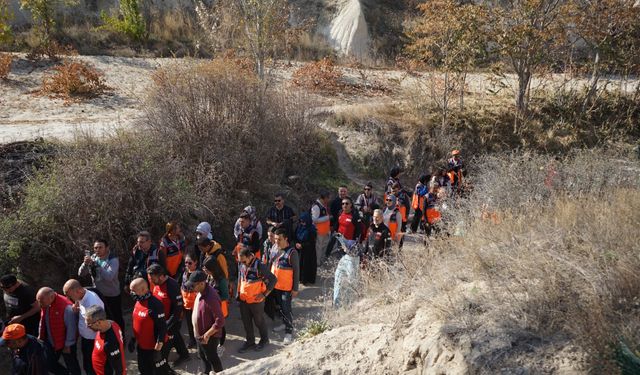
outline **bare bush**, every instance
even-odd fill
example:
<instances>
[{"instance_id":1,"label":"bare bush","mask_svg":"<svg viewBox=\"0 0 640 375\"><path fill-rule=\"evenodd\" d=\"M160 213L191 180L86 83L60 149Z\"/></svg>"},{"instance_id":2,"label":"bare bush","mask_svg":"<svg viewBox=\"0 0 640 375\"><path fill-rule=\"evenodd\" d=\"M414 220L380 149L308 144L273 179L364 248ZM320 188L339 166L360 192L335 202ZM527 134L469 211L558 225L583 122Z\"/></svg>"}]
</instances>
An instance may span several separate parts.
<instances>
[{"instance_id":1,"label":"bare bush","mask_svg":"<svg viewBox=\"0 0 640 375\"><path fill-rule=\"evenodd\" d=\"M319 90L331 92L336 92L345 88L345 84L343 74L331 58L326 57L318 61L309 63L300 68L293 73L292 81L295 85L314 90Z\"/></svg>"},{"instance_id":2,"label":"bare bush","mask_svg":"<svg viewBox=\"0 0 640 375\"><path fill-rule=\"evenodd\" d=\"M264 85L252 71L252 65L243 65L233 59L219 59L207 64L188 69L169 68L160 72L155 79L155 84L146 106L146 119L142 124L159 143L166 153L175 157L182 157L187 161L191 171L204 178L198 185L198 190L207 200L220 221L224 222L232 213L235 205L246 205L247 197L260 197L290 182L289 175L303 176L298 186L313 177L306 173L323 160L315 153L322 141L305 111L309 104L305 98L296 92L278 91Z\"/></svg>"},{"instance_id":3,"label":"bare bush","mask_svg":"<svg viewBox=\"0 0 640 375\"><path fill-rule=\"evenodd\" d=\"M53 97L64 99L68 101L95 97L104 93L110 89L105 82L103 74L90 65L82 62L65 61L62 65L53 68L53 74L44 77L42 85L41 93L49 95Z\"/></svg>"},{"instance_id":4,"label":"bare bush","mask_svg":"<svg viewBox=\"0 0 640 375\"><path fill-rule=\"evenodd\" d=\"M13 57L11 54L1 53L0 54L0 79L4 80L7 79L8 75L9 74L11 69L11 65L13 61Z\"/></svg>"}]
</instances>

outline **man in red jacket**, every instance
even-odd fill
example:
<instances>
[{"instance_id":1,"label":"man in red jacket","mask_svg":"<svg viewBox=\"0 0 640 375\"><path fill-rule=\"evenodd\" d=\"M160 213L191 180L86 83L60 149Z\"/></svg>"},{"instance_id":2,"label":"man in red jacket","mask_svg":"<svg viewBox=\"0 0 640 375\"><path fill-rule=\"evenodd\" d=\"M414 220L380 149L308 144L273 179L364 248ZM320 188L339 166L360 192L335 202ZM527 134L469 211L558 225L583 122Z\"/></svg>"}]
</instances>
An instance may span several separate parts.
<instances>
[{"instance_id":1,"label":"man in red jacket","mask_svg":"<svg viewBox=\"0 0 640 375\"><path fill-rule=\"evenodd\" d=\"M117 323L107 320L106 312L102 306L95 305L86 310L85 317L85 321L88 327L96 332L95 345L92 354L92 360L93 368L97 375L126 375L126 364L124 354L124 345L121 330Z\"/></svg>"},{"instance_id":2,"label":"man in red jacket","mask_svg":"<svg viewBox=\"0 0 640 375\"><path fill-rule=\"evenodd\" d=\"M142 278L136 278L130 283L131 296L136 301L132 316L132 322L134 335L134 339L130 340L128 344L128 350L132 353L137 341L137 357L139 373L142 375L166 375L169 371L169 367L166 359L162 354L162 349L168 340L164 309L162 303L156 298L152 296L146 280Z\"/></svg>"},{"instance_id":3,"label":"man in red jacket","mask_svg":"<svg viewBox=\"0 0 640 375\"><path fill-rule=\"evenodd\" d=\"M52 355L49 359L49 371L56 375L80 375L81 372L77 357L76 343L78 331L78 315L73 311L72 304L66 297L58 294L52 289L48 287L43 287L36 293L36 299L41 308L39 331L39 338L51 351ZM66 368L59 363L60 356L63 357Z\"/></svg>"}]
</instances>

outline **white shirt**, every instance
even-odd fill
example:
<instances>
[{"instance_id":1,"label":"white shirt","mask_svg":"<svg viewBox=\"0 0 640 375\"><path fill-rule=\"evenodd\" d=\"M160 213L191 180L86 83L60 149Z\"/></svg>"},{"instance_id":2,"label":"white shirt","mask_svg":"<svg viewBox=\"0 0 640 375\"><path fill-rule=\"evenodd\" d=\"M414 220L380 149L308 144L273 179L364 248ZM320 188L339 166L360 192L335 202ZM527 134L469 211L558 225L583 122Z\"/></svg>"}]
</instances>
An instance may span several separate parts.
<instances>
[{"instance_id":1,"label":"white shirt","mask_svg":"<svg viewBox=\"0 0 640 375\"><path fill-rule=\"evenodd\" d=\"M80 336L86 339L94 340L96 336L96 332L90 329L86 324L85 318L86 316L86 310L90 307L94 305L98 305L104 308L104 304L97 294L89 290L85 290L85 295L79 303L80 316L79 317L78 328Z\"/></svg>"}]
</instances>

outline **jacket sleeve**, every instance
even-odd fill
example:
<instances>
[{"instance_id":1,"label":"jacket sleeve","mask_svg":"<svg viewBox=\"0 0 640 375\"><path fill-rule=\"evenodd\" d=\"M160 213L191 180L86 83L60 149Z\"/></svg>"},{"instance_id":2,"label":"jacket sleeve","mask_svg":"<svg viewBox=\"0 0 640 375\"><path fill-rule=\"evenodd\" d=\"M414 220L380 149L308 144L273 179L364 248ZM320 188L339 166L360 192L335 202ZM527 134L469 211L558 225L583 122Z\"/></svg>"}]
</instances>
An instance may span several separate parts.
<instances>
[{"instance_id":1,"label":"jacket sleeve","mask_svg":"<svg viewBox=\"0 0 640 375\"><path fill-rule=\"evenodd\" d=\"M167 333L167 325L165 320L163 304L156 299L152 297L149 301L148 305L150 312L150 316L154 322L154 335L156 343L163 342Z\"/></svg>"},{"instance_id":2,"label":"jacket sleeve","mask_svg":"<svg viewBox=\"0 0 640 375\"><path fill-rule=\"evenodd\" d=\"M182 310L183 304L183 300L177 282L174 283L167 281L167 290L169 298L171 302L170 313L171 315L166 319L168 328L171 328L175 325L180 323L180 315Z\"/></svg>"},{"instance_id":3,"label":"jacket sleeve","mask_svg":"<svg viewBox=\"0 0 640 375\"><path fill-rule=\"evenodd\" d=\"M68 305L64 311L64 320L66 331L65 344L66 348L76 344L78 327L78 318L79 320L78 314L74 312L72 306Z\"/></svg>"},{"instance_id":4,"label":"jacket sleeve","mask_svg":"<svg viewBox=\"0 0 640 375\"><path fill-rule=\"evenodd\" d=\"M106 356L107 361L110 365L113 370L114 375L121 375L124 373L123 364L122 366L123 358L122 360L123 353L121 352L120 343L112 329L108 335L105 339L105 345L104 349Z\"/></svg>"},{"instance_id":5,"label":"jacket sleeve","mask_svg":"<svg viewBox=\"0 0 640 375\"><path fill-rule=\"evenodd\" d=\"M135 264L135 250L131 255L127 265L127 269L125 275L124 282L125 280L125 285L127 288L132 280Z\"/></svg>"},{"instance_id":6,"label":"jacket sleeve","mask_svg":"<svg viewBox=\"0 0 640 375\"><path fill-rule=\"evenodd\" d=\"M298 291L300 274L299 258L298 251L294 249L295 250L291 251L290 261L293 267L293 291Z\"/></svg>"},{"instance_id":7,"label":"jacket sleeve","mask_svg":"<svg viewBox=\"0 0 640 375\"><path fill-rule=\"evenodd\" d=\"M266 288L268 293L270 293L274 288L276 284L277 280L275 275L270 271L268 266L265 264L260 264L259 269L259 273L262 275L263 279L267 281L266 284Z\"/></svg>"},{"instance_id":8,"label":"jacket sleeve","mask_svg":"<svg viewBox=\"0 0 640 375\"><path fill-rule=\"evenodd\" d=\"M78 270L78 276L82 276L80 277L86 276L90 274L90 267L86 264L83 262L82 262Z\"/></svg>"},{"instance_id":9,"label":"jacket sleeve","mask_svg":"<svg viewBox=\"0 0 640 375\"><path fill-rule=\"evenodd\" d=\"M104 266L100 267L97 267L97 271L100 275L102 279L111 281L117 278L119 269L119 262L118 257L112 257L106 262Z\"/></svg>"},{"instance_id":10,"label":"jacket sleeve","mask_svg":"<svg viewBox=\"0 0 640 375\"><path fill-rule=\"evenodd\" d=\"M214 322L213 326L216 331L221 331L225 324L225 319L221 307L220 300L215 297L211 303L207 303L208 308L212 311L214 318ZM211 293L217 293L213 290L210 290Z\"/></svg>"}]
</instances>

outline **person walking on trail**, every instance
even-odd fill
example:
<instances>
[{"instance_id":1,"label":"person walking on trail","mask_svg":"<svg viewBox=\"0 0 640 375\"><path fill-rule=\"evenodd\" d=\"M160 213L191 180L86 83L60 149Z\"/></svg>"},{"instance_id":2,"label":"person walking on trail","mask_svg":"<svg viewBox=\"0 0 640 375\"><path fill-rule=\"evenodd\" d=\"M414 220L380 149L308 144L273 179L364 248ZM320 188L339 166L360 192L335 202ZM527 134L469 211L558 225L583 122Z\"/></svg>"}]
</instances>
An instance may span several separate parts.
<instances>
[{"instance_id":1,"label":"person walking on trail","mask_svg":"<svg viewBox=\"0 0 640 375\"><path fill-rule=\"evenodd\" d=\"M131 257L129 261L125 275L125 291L129 292L128 288L129 288L131 281L139 277L147 278L147 267L152 264L159 264L164 267L166 266L166 257L162 257L164 253L159 252L156 246L152 242L150 233L146 231L138 233L136 245L133 247Z\"/></svg>"},{"instance_id":2,"label":"person walking on trail","mask_svg":"<svg viewBox=\"0 0 640 375\"><path fill-rule=\"evenodd\" d=\"M163 350L165 358L168 358L171 348L175 348L179 358L174 361L172 365L177 366L189 359L189 353L180 332L181 321L183 306L182 296L178 283L172 278L168 276L166 271L159 264L153 264L147 270L148 274L153 283L152 295L162 303L164 311L165 320L167 325L168 341Z\"/></svg>"},{"instance_id":3,"label":"person walking on trail","mask_svg":"<svg viewBox=\"0 0 640 375\"><path fill-rule=\"evenodd\" d=\"M121 329L125 330L125 324L122 311L122 301L120 287L120 283L118 278L119 272L119 260L117 255L111 251L108 242L103 239L97 239L93 245L94 254L90 256L85 256L83 262L80 266L77 274L81 277L90 275L93 285L98 292L105 305L107 313L109 319L116 321Z\"/></svg>"},{"instance_id":4,"label":"person walking on trail","mask_svg":"<svg viewBox=\"0 0 640 375\"><path fill-rule=\"evenodd\" d=\"M448 173L450 176L452 186L454 192L458 192L462 189L463 183L463 177L466 173L464 164L460 156L460 151L456 149L451 151L451 158L449 158L447 162L448 166Z\"/></svg>"},{"instance_id":5,"label":"person walking on trail","mask_svg":"<svg viewBox=\"0 0 640 375\"><path fill-rule=\"evenodd\" d=\"M40 321L40 331L38 337L48 348L50 355L48 363L50 372L56 375L80 375L81 372L77 357L78 314L73 311L72 301L63 296L58 294L52 289L48 287L42 287L37 293L36 298L41 308ZM60 355L62 356L66 367L62 366L59 362Z\"/></svg>"},{"instance_id":6,"label":"person walking on trail","mask_svg":"<svg viewBox=\"0 0 640 375\"><path fill-rule=\"evenodd\" d=\"M25 326L21 324L14 323L7 326L3 332L0 341L0 346L7 345L12 354L12 366L11 375L47 375L49 371L46 348L42 342L30 334L27 334Z\"/></svg>"},{"instance_id":7,"label":"person walking on trail","mask_svg":"<svg viewBox=\"0 0 640 375\"><path fill-rule=\"evenodd\" d=\"M206 258L216 253L216 256L221 255L225 260L226 265L226 258L224 258L224 251L222 248L221 244L207 237L200 237L196 242L197 247L200 254L199 263L201 265L203 265Z\"/></svg>"},{"instance_id":8,"label":"person walking on trail","mask_svg":"<svg viewBox=\"0 0 640 375\"><path fill-rule=\"evenodd\" d=\"M211 226L208 222L200 222L196 228L195 232L195 236L196 240L193 248L193 252L200 264L202 264L203 257L202 256L199 248L197 242L200 238L205 237L209 239L209 240L213 240L213 236Z\"/></svg>"},{"instance_id":9,"label":"person walking on trail","mask_svg":"<svg viewBox=\"0 0 640 375\"><path fill-rule=\"evenodd\" d=\"M391 233L388 227L384 223L383 213L381 209L376 209L373 213L373 219L368 229L367 242L367 253L373 258L383 258L389 255L391 251Z\"/></svg>"},{"instance_id":10,"label":"person walking on trail","mask_svg":"<svg viewBox=\"0 0 640 375\"><path fill-rule=\"evenodd\" d=\"M440 188L432 187L429 192L425 197L425 212L427 224L426 228L426 232L427 236L431 236L434 231L436 223L441 220L441 215L437 207L438 194L442 194L444 196L446 193L445 189L441 187Z\"/></svg>"},{"instance_id":11,"label":"person walking on trail","mask_svg":"<svg viewBox=\"0 0 640 375\"><path fill-rule=\"evenodd\" d=\"M336 197L331 201L330 208L330 212L331 228L335 227L339 216L342 209L342 200L349 197L348 189L345 185L341 185L338 189L338 193Z\"/></svg>"},{"instance_id":12,"label":"person walking on trail","mask_svg":"<svg viewBox=\"0 0 640 375\"><path fill-rule=\"evenodd\" d=\"M221 250L212 254L205 259L202 267L204 271L208 276L209 285L217 290L221 303L221 309L224 317L227 318L229 314L229 304L231 292L230 293L229 276L227 263L225 257ZM218 356L221 357L224 353L225 349L224 345L226 340L226 328L222 326L222 331L219 338Z\"/></svg>"},{"instance_id":13,"label":"person walking on trail","mask_svg":"<svg viewBox=\"0 0 640 375\"><path fill-rule=\"evenodd\" d=\"M401 214L402 218L402 222L401 231L402 233L406 232L406 229L408 221L408 215L410 208L410 201L407 193L404 191L399 183L395 183L392 187L392 193L396 198L397 207Z\"/></svg>"},{"instance_id":14,"label":"person walking on trail","mask_svg":"<svg viewBox=\"0 0 640 375\"><path fill-rule=\"evenodd\" d=\"M400 189L402 189L402 185L400 181L400 175L402 174L402 170L400 167L396 166L391 169L389 173L389 176L387 180L385 192L385 201L386 199L386 195L391 194L393 189L393 185L397 183L398 184L400 185Z\"/></svg>"},{"instance_id":15,"label":"person walking on trail","mask_svg":"<svg viewBox=\"0 0 640 375\"><path fill-rule=\"evenodd\" d=\"M276 277L270 271L267 265L261 263L248 248L243 248L239 253L240 262L238 296L240 303L240 311L246 336L246 341L238 352L243 353L251 349L258 351L262 350L269 342L268 332L264 315L264 303L265 297L271 293L276 284ZM260 341L257 346L255 343L254 324L257 326L260 333Z\"/></svg>"},{"instance_id":16,"label":"person walking on trail","mask_svg":"<svg viewBox=\"0 0 640 375\"><path fill-rule=\"evenodd\" d=\"M288 235L284 230L280 229L276 231L276 242L280 251L274 260L271 267L271 271L275 276L277 280L273 291L276 302L279 307L279 312L282 318L283 324L273 328L274 332L285 331L284 344L290 344L293 340L293 331L292 298L297 297L299 284L300 272L298 252L290 245Z\"/></svg>"},{"instance_id":17,"label":"person walking on trail","mask_svg":"<svg viewBox=\"0 0 640 375\"><path fill-rule=\"evenodd\" d=\"M346 197L341 201L342 208L335 226L335 231L343 235L346 240L360 241L360 237L362 233L362 221L357 212L353 207L353 203L350 197Z\"/></svg>"},{"instance_id":18,"label":"person walking on trail","mask_svg":"<svg viewBox=\"0 0 640 375\"><path fill-rule=\"evenodd\" d=\"M401 231L402 216L397 206L396 198L393 194L389 194L385 200L386 206L383 212L383 221L385 225L389 229L393 243L399 244L402 239L403 235Z\"/></svg>"},{"instance_id":19,"label":"person walking on trail","mask_svg":"<svg viewBox=\"0 0 640 375\"><path fill-rule=\"evenodd\" d=\"M161 302L153 296L149 290L148 284L146 278L136 278L131 282L130 287L132 297L135 303L132 315L132 323L134 335L134 339L130 340L128 344L128 349L130 353L137 348L137 358L138 370L141 375L165 375L169 373L169 367L166 359L163 355L162 350L168 339L164 308Z\"/></svg>"},{"instance_id":20,"label":"person walking on trail","mask_svg":"<svg viewBox=\"0 0 640 375\"><path fill-rule=\"evenodd\" d=\"M377 197L373 193L373 188L370 182L364 186L363 191L357 198L355 202L355 207L358 211L362 219L365 226L368 227L371 222L372 214L375 209L379 208L379 203Z\"/></svg>"},{"instance_id":21,"label":"person walking on trail","mask_svg":"<svg viewBox=\"0 0 640 375\"><path fill-rule=\"evenodd\" d=\"M126 375L126 363L124 351L124 345L121 327L115 322L107 319L107 314L101 306L95 305L87 309L85 318L87 327L96 332L95 344L92 357L93 368L97 375Z\"/></svg>"},{"instance_id":22,"label":"person walking on trail","mask_svg":"<svg viewBox=\"0 0 640 375\"><path fill-rule=\"evenodd\" d=\"M273 259L277 254L278 250L277 245L275 242L275 235L276 227L270 226L267 232L267 237L262 245L261 254L261 262L270 266L270 264Z\"/></svg>"},{"instance_id":23,"label":"person walking on trail","mask_svg":"<svg viewBox=\"0 0 640 375\"><path fill-rule=\"evenodd\" d=\"M246 206L243 210L241 214L245 213L249 215L251 219L251 223L258 233L260 240L264 235L262 223L260 221L257 217L257 212L254 206ZM237 237L241 230L241 222L240 224L241 219L239 217L234 225L234 237L238 238Z\"/></svg>"},{"instance_id":24,"label":"person walking on trail","mask_svg":"<svg viewBox=\"0 0 640 375\"><path fill-rule=\"evenodd\" d=\"M316 238L315 228L312 223L311 217L308 212L303 212L300 217L296 230L295 238L292 242L299 255L300 271L300 282L305 285L311 285L315 283L317 271L317 262L315 246L315 236Z\"/></svg>"},{"instance_id":25,"label":"person walking on trail","mask_svg":"<svg viewBox=\"0 0 640 375\"><path fill-rule=\"evenodd\" d=\"M176 221L172 221L167 223L165 228L166 230L160 241L159 252L163 254L166 258L166 268L167 275L175 280L182 275L184 266L183 261L183 256L186 250L186 244L182 228Z\"/></svg>"},{"instance_id":26,"label":"person walking on trail","mask_svg":"<svg viewBox=\"0 0 640 375\"><path fill-rule=\"evenodd\" d=\"M331 235L331 218L328 206L330 199L330 193L327 191L322 191L319 196L319 197L313 204L311 208L311 218L315 227L316 237L315 248L317 265L319 266L324 262L325 256Z\"/></svg>"},{"instance_id":27,"label":"person walking on trail","mask_svg":"<svg viewBox=\"0 0 640 375\"><path fill-rule=\"evenodd\" d=\"M36 292L33 288L17 278L14 274L8 274L0 277L0 288L3 292L3 299L5 306L7 324L21 323L25 328L27 334L38 337L38 326L39 320L38 315L40 308L36 300Z\"/></svg>"},{"instance_id":28,"label":"person walking on trail","mask_svg":"<svg viewBox=\"0 0 640 375\"><path fill-rule=\"evenodd\" d=\"M424 203L425 197L429 190L428 186L431 180L431 176L423 173L420 177L414 189L412 198L411 207L414 211L410 229L412 233L417 233L417 232L421 225L426 220L424 216Z\"/></svg>"},{"instance_id":29,"label":"person walking on trail","mask_svg":"<svg viewBox=\"0 0 640 375\"><path fill-rule=\"evenodd\" d=\"M267 219L266 223L271 226L275 226L277 228L285 228L290 235L294 234L293 233L293 225L297 217L294 211L290 207L285 204L284 194L279 193L274 196L274 206L271 207L267 213L266 217Z\"/></svg>"},{"instance_id":30,"label":"person walking on trail","mask_svg":"<svg viewBox=\"0 0 640 375\"><path fill-rule=\"evenodd\" d=\"M88 375L95 375L92 363L92 354L95 343L96 333L87 326L86 321L86 311L90 306L98 305L104 308L104 304L97 294L81 286L80 282L74 279L70 279L64 284L63 289L64 294L74 303L74 311L79 312L78 327L78 331L80 338L80 344L82 355L82 363L84 371Z\"/></svg>"},{"instance_id":31,"label":"person walking on trail","mask_svg":"<svg viewBox=\"0 0 640 375\"><path fill-rule=\"evenodd\" d=\"M239 218L240 222L240 231L236 237L236 246L234 250L234 256L237 260L237 254L242 247L247 247L253 252L256 257L260 258L260 236L258 233L257 229L253 226L250 215L247 213L242 213Z\"/></svg>"},{"instance_id":32,"label":"person walking on trail","mask_svg":"<svg viewBox=\"0 0 640 375\"><path fill-rule=\"evenodd\" d=\"M204 368L204 373L209 374L212 370L216 373L224 370L217 350L224 327L225 323L225 317L221 308L221 301L216 290L207 284L207 275L201 271L195 271L190 276L186 286L189 289L197 293L194 303L194 312L191 318L195 333L198 340L198 352Z\"/></svg>"},{"instance_id":33,"label":"person walking on trail","mask_svg":"<svg viewBox=\"0 0 640 375\"><path fill-rule=\"evenodd\" d=\"M191 317L193 312L193 306L197 293L188 289L186 285L192 273L200 269L197 257L192 252L188 252L185 257L185 268L183 274L180 279L181 292L183 301L183 310L184 320L187 325L187 329L189 337L189 341L186 347L190 349L196 348L197 344L195 338Z\"/></svg>"}]
</instances>

